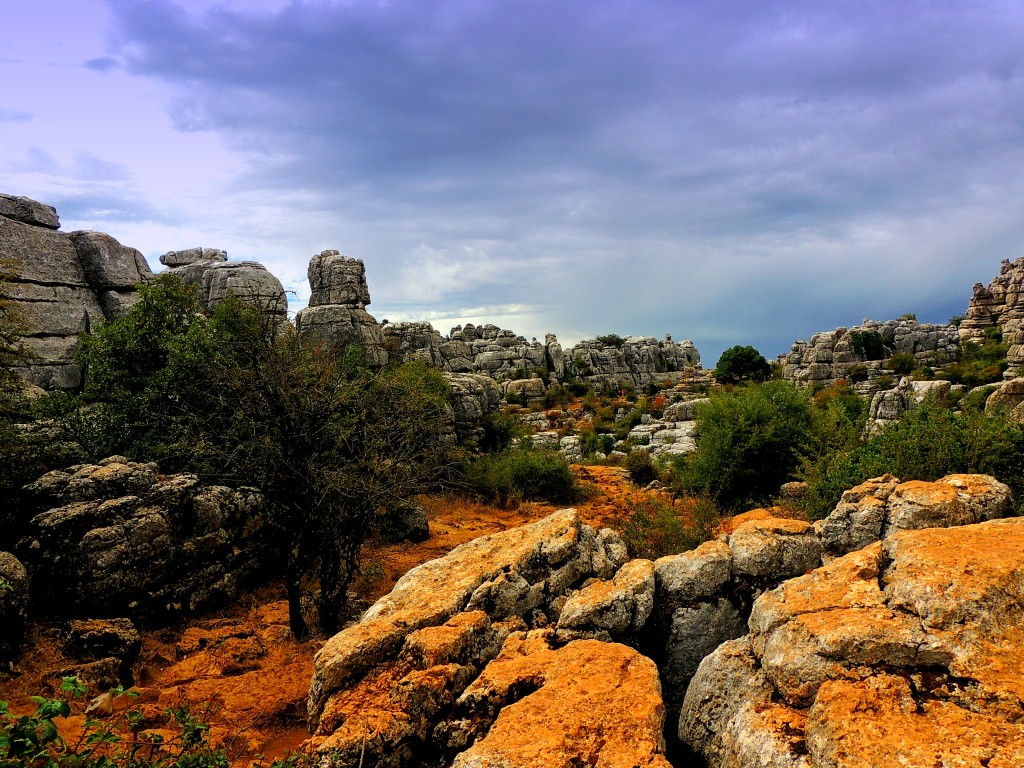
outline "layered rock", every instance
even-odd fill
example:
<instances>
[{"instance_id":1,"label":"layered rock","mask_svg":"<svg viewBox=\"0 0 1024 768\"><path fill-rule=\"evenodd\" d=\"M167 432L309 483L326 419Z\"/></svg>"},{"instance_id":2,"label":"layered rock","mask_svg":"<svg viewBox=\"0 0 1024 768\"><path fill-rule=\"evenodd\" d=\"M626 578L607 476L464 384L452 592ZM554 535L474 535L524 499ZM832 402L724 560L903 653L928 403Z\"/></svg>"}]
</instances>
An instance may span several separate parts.
<instances>
[{"instance_id":1,"label":"layered rock","mask_svg":"<svg viewBox=\"0 0 1024 768\"><path fill-rule=\"evenodd\" d=\"M1024 521L1010 518L950 529L898 530L884 541L837 559L762 596L752 607L748 636L724 644L702 662L686 694L679 724L679 736L715 767L791 766L798 768L833 766L1019 765L1024 759L1024 633L1020 632L1024 595Z\"/></svg>"},{"instance_id":2,"label":"layered rock","mask_svg":"<svg viewBox=\"0 0 1024 768\"><path fill-rule=\"evenodd\" d=\"M151 279L152 274L144 258L137 250L123 246L111 236L95 232L57 232L59 224L55 209L27 199L0 195L0 261L7 263L11 275L3 289L25 324L24 348L33 357L21 373L28 381L45 389L72 389L81 384L81 370L72 356L79 334L118 316L135 302L139 285Z\"/></svg>"},{"instance_id":3,"label":"layered rock","mask_svg":"<svg viewBox=\"0 0 1024 768\"><path fill-rule=\"evenodd\" d=\"M896 354L911 355L919 365L939 366L956 360L959 352L960 334L954 325L923 324L911 319L898 319L882 323L867 320L861 325L814 334L809 341L800 340L794 343L790 352L779 356L783 378L792 381L798 386L829 385L841 379L857 383L866 392L875 391L877 379L894 373L886 367L886 361Z\"/></svg>"},{"instance_id":4,"label":"layered rock","mask_svg":"<svg viewBox=\"0 0 1024 768\"><path fill-rule=\"evenodd\" d=\"M650 385L676 384L700 367L700 356L692 341L673 342L669 335L662 342L653 337L630 336L618 342L606 337L582 341L565 352L567 372L598 387L606 389L632 388L641 390Z\"/></svg>"},{"instance_id":5,"label":"layered rock","mask_svg":"<svg viewBox=\"0 0 1024 768\"><path fill-rule=\"evenodd\" d=\"M17 655L23 639L29 599L29 576L23 564L11 553L0 551L0 663L7 662Z\"/></svg>"},{"instance_id":6,"label":"layered rock","mask_svg":"<svg viewBox=\"0 0 1024 768\"><path fill-rule=\"evenodd\" d=\"M371 302L365 276L365 268L362 260L345 257L335 250L326 250L310 259L308 272L311 294L308 307L298 313L295 320L297 330L304 342L318 341L339 349L353 344L364 349L367 364L373 367L382 367L388 363L388 354L385 336L378 322L364 309Z\"/></svg>"},{"instance_id":7,"label":"layered rock","mask_svg":"<svg viewBox=\"0 0 1024 768\"><path fill-rule=\"evenodd\" d=\"M1024 257L1013 261L1003 260L999 275L987 287L980 283L975 284L965 318L959 327L959 335L962 342L981 343L992 334L1001 333L1003 341L1010 345L1007 355L1009 365L1004 374L1005 379L1012 379L1024 374Z\"/></svg>"},{"instance_id":8,"label":"layered rock","mask_svg":"<svg viewBox=\"0 0 1024 768\"><path fill-rule=\"evenodd\" d=\"M31 575L34 611L44 616L163 617L225 603L277 558L280 545L276 531L268 523L268 505L257 491L204 485L193 475L158 476L156 464L141 464L113 456L95 465L78 465L48 473L25 488L30 516L16 550Z\"/></svg>"},{"instance_id":9,"label":"layered rock","mask_svg":"<svg viewBox=\"0 0 1024 768\"><path fill-rule=\"evenodd\" d=\"M478 733L464 724L456 703L481 671L496 656L511 633L557 621L561 596L595 574L610 579L626 558L624 548L611 531L598 532L580 523L574 510L564 510L538 522L471 541L439 559L421 565L404 576L390 593L370 608L359 622L331 638L317 655L309 700L310 720L318 727L313 744L326 762L388 766L407 765L416 755L463 752Z\"/></svg>"},{"instance_id":10,"label":"layered rock","mask_svg":"<svg viewBox=\"0 0 1024 768\"><path fill-rule=\"evenodd\" d=\"M256 307L279 324L287 322L287 298L281 282L261 264L254 261L230 262L225 251L212 248L196 247L184 250L167 252L159 258L161 263L168 267L167 272L178 276L185 285L195 287L205 310L213 310L230 295Z\"/></svg>"},{"instance_id":11,"label":"layered rock","mask_svg":"<svg viewBox=\"0 0 1024 768\"><path fill-rule=\"evenodd\" d=\"M484 431L482 421L484 417L497 411L501 402L502 394L498 384L488 377L480 374L443 373L443 377L451 389L452 426L458 440L465 443L476 441L483 437Z\"/></svg>"}]
</instances>

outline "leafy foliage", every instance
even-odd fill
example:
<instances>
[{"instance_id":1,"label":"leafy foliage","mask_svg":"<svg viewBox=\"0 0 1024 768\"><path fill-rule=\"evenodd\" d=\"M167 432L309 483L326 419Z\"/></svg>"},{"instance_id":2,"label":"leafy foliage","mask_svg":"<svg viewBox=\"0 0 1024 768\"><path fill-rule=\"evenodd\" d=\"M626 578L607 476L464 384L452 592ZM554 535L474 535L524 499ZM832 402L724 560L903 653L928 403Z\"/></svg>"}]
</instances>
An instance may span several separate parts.
<instances>
[{"instance_id":1,"label":"leafy foliage","mask_svg":"<svg viewBox=\"0 0 1024 768\"><path fill-rule=\"evenodd\" d=\"M446 472L443 432L448 390L441 376L416 362L374 372L365 367L360 349L336 350L318 343L301 343L291 327L280 328L268 317L238 300L224 300L209 317L198 313L196 296L172 277L143 288L140 301L123 317L102 328L82 346L87 385L81 402L66 412L65 423L96 456L117 452L141 460L158 460L164 470L190 470L217 482L258 487L274 504L276 523L287 543L287 577L292 631L299 637L308 630L299 606L305 583L314 579L318 588L316 605L321 631L335 631L350 583L358 566L359 551L375 514L428 487Z\"/></svg>"},{"instance_id":2,"label":"leafy foliage","mask_svg":"<svg viewBox=\"0 0 1024 768\"><path fill-rule=\"evenodd\" d=\"M967 342L962 345L960 359L955 363L948 365L942 370L936 373L938 377L947 379L953 384L963 384L970 388L1000 381L1007 366L1006 357L1009 347L1001 341L1001 334L996 333L979 344Z\"/></svg>"},{"instance_id":3,"label":"leafy foliage","mask_svg":"<svg viewBox=\"0 0 1024 768\"><path fill-rule=\"evenodd\" d=\"M629 452L626 458L625 465L631 479L635 484L643 486L658 478L658 470L649 452L642 448L635 448Z\"/></svg>"},{"instance_id":4,"label":"leafy foliage","mask_svg":"<svg viewBox=\"0 0 1024 768\"><path fill-rule=\"evenodd\" d=\"M470 489L485 500L504 504L525 500L547 500L555 503L572 502L580 497L581 491L575 476L563 456L555 451L515 448L498 454L479 457L470 464L466 472L466 481Z\"/></svg>"},{"instance_id":5,"label":"leafy foliage","mask_svg":"<svg viewBox=\"0 0 1024 768\"><path fill-rule=\"evenodd\" d=\"M917 366L917 362L913 355L906 353L898 353L891 356L885 366L890 369L897 375L904 375L912 373Z\"/></svg>"},{"instance_id":6,"label":"leafy foliage","mask_svg":"<svg viewBox=\"0 0 1024 768\"><path fill-rule=\"evenodd\" d=\"M880 360L884 358L885 354L885 349L882 337L877 331L854 331L850 333L851 344L855 352L866 360Z\"/></svg>"},{"instance_id":7,"label":"leafy foliage","mask_svg":"<svg viewBox=\"0 0 1024 768\"><path fill-rule=\"evenodd\" d=\"M614 347L621 348L625 343L625 339L617 334L609 334L597 336L595 340L599 345L607 347Z\"/></svg>"},{"instance_id":8,"label":"leafy foliage","mask_svg":"<svg viewBox=\"0 0 1024 768\"><path fill-rule=\"evenodd\" d=\"M720 513L713 501L702 497L687 500L680 509L664 500L654 497L646 497L640 500L629 503L629 515L622 527L622 537L632 558L656 559L660 557L689 550L714 537L714 531L721 519Z\"/></svg>"},{"instance_id":9,"label":"leafy foliage","mask_svg":"<svg viewBox=\"0 0 1024 768\"><path fill-rule=\"evenodd\" d=\"M811 438L812 422L810 397L785 381L772 381L729 391L720 390L712 393L710 400L697 408L696 427L698 438L698 450L682 460L677 475L684 491L710 497L725 509L736 509L744 505L762 502L772 497L798 466L800 453L805 450Z\"/></svg>"},{"instance_id":10,"label":"leafy foliage","mask_svg":"<svg viewBox=\"0 0 1024 768\"><path fill-rule=\"evenodd\" d=\"M770 378L772 374L772 370L767 360L753 346L745 346L737 345L724 350L715 368L715 377L722 383L738 383L746 381L763 382Z\"/></svg>"}]
</instances>

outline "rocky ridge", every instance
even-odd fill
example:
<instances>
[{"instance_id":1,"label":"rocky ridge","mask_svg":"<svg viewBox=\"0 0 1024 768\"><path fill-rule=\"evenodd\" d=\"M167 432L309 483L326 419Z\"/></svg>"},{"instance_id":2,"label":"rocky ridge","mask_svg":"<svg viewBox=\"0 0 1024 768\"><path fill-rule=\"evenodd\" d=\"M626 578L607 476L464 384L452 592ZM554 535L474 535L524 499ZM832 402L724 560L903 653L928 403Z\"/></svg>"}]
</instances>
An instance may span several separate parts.
<instances>
[{"instance_id":1,"label":"rocky ridge","mask_svg":"<svg viewBox=\"0 0 1024 768\"><path fill-rule=\"evenodd\" d=\"M732 531L692 551L652 561L626 561L624 548L612 531L594 532L567 509L531 525L478 539L411 571L357 623L332 638L318 654L308 704L317 731L311 743L324 765L400 766L422 764L477 766L667 765L660 725L667 709L671 729L716 766L833 766L835 762L770 762L784 747L799 759L818 731L808 730L807 702L832 682L858 682L859 666L885 664L885 674L911 685L939 663L951 663L918 622L906 621L897 642L877 636L880 605L856 602L878 585L881 572L923 572L915 536L933 535L932 526L966 526L932 539L952 542L963 532L978 560L988 539L1024 528L1015 521L992 521L1010 511L1008 488L987 476L953 475L933 483L903 483L886 476L849 491L828 519L813 525L760 512L738 518ZM989 709L1016 706L1000 670L1024 679L1004 658L1007 649L1023 647L1006 615L991 623L967 613L968 623L946 640L963 661L954 671L957 682L973 674L972 664L999 665L989 677L997 700ZM807 647L802 608L819 582L853 594L820 613L854 608L829 636ZM982 611L990 572L1002 579L991 588L1010 591L1000 605L1010 606L1022 572L1018 553L1004 562L978 569L978 586L962 590ZM941 570L925 586L892 586L902 605L923 605L950 574ZM738 744L734 762L716 762L727 744ZM847 666L832 660L847 647L859 654ZM942 556L957 563L956 546ZM632 727L633 741L620 736Z\"/></svg>"},{"instance_id":2,"label":"rocky ridge","mask_svg":"<svg viewBox=\"0 0 1024 768\"><path fill-rule=\"evenodd\" d=\"M813 334L809 341L799 340L794 343L789 353L777 356L782 369L782 377L799 386L827 386L841 379L851 382L862 394L870 394L879 388L878 380L895 372L885 367L887 359L896 354L911 355L918 364L936 366L955 361L959 351L960 333L955 325L920 324L915 319L903 318L881 323L867 319L861 325Z\"/></svg>"}]
</instances>

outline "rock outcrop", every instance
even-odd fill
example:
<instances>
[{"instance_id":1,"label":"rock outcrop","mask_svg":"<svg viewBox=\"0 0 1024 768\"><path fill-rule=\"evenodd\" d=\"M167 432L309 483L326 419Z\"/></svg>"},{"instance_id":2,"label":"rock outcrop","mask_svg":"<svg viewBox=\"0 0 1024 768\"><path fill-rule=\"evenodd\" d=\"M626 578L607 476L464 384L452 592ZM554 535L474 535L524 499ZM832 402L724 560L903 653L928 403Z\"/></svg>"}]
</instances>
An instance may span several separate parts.
<instances>
[{"instance_id":1,"label":"rock outcrop","mask_svg":"<svg viewBox=\"0 0 1024 768\"><path fill-rule=\"evenodd\" d=\"M28 573L22 563L11 553L0 551L0 663L8 662L18 654L24 634L30 590Z\"/></svg>"},{"instance_id":2,"label":"rock outcrop","mask_svg":"<svg viewBox=\"0 0 1024 768\"><path fill-rule=\"evenodd\" d=\"M230 295L254 306L279 324L287 322L287 298L281 282L261 264L254 261L230 262L225 251L213 248L197 247L184 250L165 253L159 260L168 268L167 272L178 276L185 285L195 287L205 310L212 310Z\"/></svg>"},{"instance_id":3,"label":"rock outcrop","mask_svg":"<svg viewBox=\"0 0 1024 768\"><path fill-rule=\"evenodd\" d=\"M136 300L138 285L151 280L152 274L143 256L136 250L122 245L108 235L95 232L60 233L58 217L54 209L31 200L0 195L0 260L11 275L4 289L25 324L24 348L33 357L21 373L30 382L45 389L73 389L81 384L81 372L72 354L80 333L121 314Z\"/></svg>"},{"instance_id":4,"label":"rock outcrop","mask_svg":"<svg viewBox=\"0 0 1024 768\"><path fill-rule=\"evenodd\" d=\"M312 744L326 762L390 766L409 765L415 756L464 753L484 731L478 724L498 713L486 714L488 695L481 694L483 683L470 693L470 686L507 643L527 642L525 630L555 622L565 593L594 575L610 579L625 560L625 549L612 531L597 532L579 522L574 510L564 510L532 524L476 539L409 572L355 624L331 638L317 655L309 700L310 721L318 728ZM551 649L555 633L550 629L539 639L528 640L536 650ZM518 699L535 689L516 685L509 695ZM600 748L582 738L572 750ZM656 687L647 687L647 694L661 701Z\"/></svg>"},{"instance_id":5,"label":"rock outcrop","mask_svg":"<svg viewBox=\"0 0 1024 768\"><path fill-rule=\"evenodd\" d=\"M652 384L677 384L700 368L700 356L692 341L673 342L669 335L662 342L653 337L630 336L620 341L604 337L580 342L565 352L567 372L600 388L607 389L631 388L642 390Z\"/></svg>"},{"instance_id":6,"label":"rock outcrop","mask_svg":"<svg viewBox=\"0 0 1024 768\"><path fill-rule=\"evenodd\" d=\"M28 517L15 551L29 570L34 614L58 617L164 617L225 603L237 596L239 589L259 575L280 555L277 531L270 526L267 503L255 490L204 485L193 475L158 476L156 464L141 464L112 456L96 465L85 464L53 471L26 487Z\"/></svg>"},{"instance_id":7,"label":"rock outcrop","mask_svg":"<svg viewBox=\"0 0 1024 768\"><path fill-rule=\"evenodd\" d=\"M484 417L497 411L503 394L497 384L490 378L480 374L446 373L442 375L451 389L452 426L457 439L462 442L471 442L479 440L484 434L482 423Z\"/></svg>"},{"instance_id":8,"label":"rock outcrop","mask_svg":"<svg viewBox=\"0 0 1024 768\"><path fill-rule=\"evenodd\" d=\"M794 343L790 352L779 356L783 378L792 381L798 386L829 385L841 379L853 383L866 394L877 389L877 379L894 374L885 364L895 354L911 355L917 363L928 366L938 366L955 361L959 352L960 334L954 325L921 324L911 318L879 322L868 320L857 326L814 334L809 341L800 340Z\"/></svg>"},{"instance_id":9,"label":"rock outcrop","mask_svg":"<svg viewBox=\"0 0 1024 768\"><path fill-rule=\"evenodd\" d=\"M882 542L849 554L763 595L753 606L747 637L725 643L702 662L686 694L679 724L679 736L717 768L872 766L876 768L945 765L1012 766L1024 763L1024 634L1021 630L1024 581L1024 520L1004 519L951 529L898 530Z\"/></svg>"},{"instance_id":10,"label":"rock outcrop","mask_svg":"<svg viewBox=\"0 0 1024 768\"><path fill-rule=\"evenodd\" d=\"M992 334L1000 333L1004 342L1010 345L1007 354L1009 364L1003 378L1012 379L1024 374L1024 257L1012 261L1004 260L999 275L987 287L980 283L975 284L964 321L959 325L959 335L962 342L981 343Z\"/></svg>"},{"instance_id":11,"label":"rock outcrop","mask_svg":"<svg viewBox=\"0 0 1024 768\"><path fill-rule=\"evenodd\" d=\"M296 327L303 341L316 340L338 348L356 344L364 349L367 364L373 367L383 367L389 360L384 333L377 322L365 309L370 300L363 261L346 257L335 250L326 250L310 259L308 272L311 294L308 306L296 315Z\"/></svg>"}]
</instances>

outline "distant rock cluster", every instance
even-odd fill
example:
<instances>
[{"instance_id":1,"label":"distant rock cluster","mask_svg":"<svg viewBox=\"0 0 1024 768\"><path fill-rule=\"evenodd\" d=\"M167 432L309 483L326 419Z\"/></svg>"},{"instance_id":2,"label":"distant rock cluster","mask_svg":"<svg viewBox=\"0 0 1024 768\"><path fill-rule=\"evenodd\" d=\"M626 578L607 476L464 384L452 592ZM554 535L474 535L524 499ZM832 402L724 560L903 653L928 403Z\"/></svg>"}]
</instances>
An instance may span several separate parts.
<instances>
[{"instance_id":1,"label":"distant rock cluster","mask_svg":"<svg viewBox=\"0 0 1024 768\"><path fill-rule=\"evenodd\" d=\"M1010 345L1007 355L1009 365L1004 374L1005 379L1010 380L1024 375L1024 257L1013 261L1003 260L999 275L986 287L980 283L975 284L966 316L959 327L959 335L962 342L982 343L990 332L1000 330L1004 342Z\"/></svg>"},{"instance_id":2,"label":"distant rock cluster","mask_svg":"<svg viewBox=\"0 0 1024 768\"><path fill-rule=\"evenodd\" d=\"M956 326L919 323L915 319L903 318L881 323L869 320L857 326L814 334L809 341L799 340L794 343L790 352L779 356L776 361L781 365L783 378L803 387L827 386L841 379L848 381L866 395L878 389L877 380L895 372L887 367L887 361L895 354L911 355L917 365L938 366L955 361L959 352L960 334Z\"/></svg>"}]
</instances>

